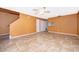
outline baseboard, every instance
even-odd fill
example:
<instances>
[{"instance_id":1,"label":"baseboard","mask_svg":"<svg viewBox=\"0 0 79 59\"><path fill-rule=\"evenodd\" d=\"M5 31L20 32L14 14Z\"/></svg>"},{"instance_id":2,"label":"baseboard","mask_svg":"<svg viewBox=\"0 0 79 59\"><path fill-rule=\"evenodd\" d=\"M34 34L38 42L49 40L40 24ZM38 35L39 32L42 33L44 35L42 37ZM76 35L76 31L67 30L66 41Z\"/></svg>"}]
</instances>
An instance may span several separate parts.
<instances>
[{"instance_id":1,"label":"baseboard","mask_svg":"<svg viewBox=\"0 0 79 59\"><path fill-rule=\"evenodd\" d=\"M73 34L67 33L58 32L52 31L48 31L48 32L60 34L68 35L75 36L79 36L77 34Z\"/></svg>"},{"instance_id":2,"label":"baseboard","mask_svg":"<svg viewBox=\"0 0 79 59\"><path fill-rule=\"evenodd\" d=\"M39 32L33 32L35 33L25 34L17 36L12 36L14 37L10 36L10 39L12 39L24 36L30 35L38 33Z\"/></svg>"},{"instance_id":3,"label":"baseboard","mask_svg":"<svg viewBox=\"0 0 79 59\"><path fill-rule=\"evenodd\" d=\"M9 39L9 34L7 33L3 34L0 34L0 39Z\"/></svg>"},{"instance_id":4,"label":"baseboard","mask_svg":"<svg viewBox=\"0 0 79 59\"><path fill-rule=\"evenodd\" d=\"M6 33L4 34L0 34L0 37L2 35L6 35L10 33Z\"/></svg>"},{"instance_id":5,"label":"baseboard","mask_svg":"<svg viewBox=\"0 0 79 59\"><path fill-rule=\"evenodd\" d=\"M35 34L40 32L33 32L35 33L25 34L17 36L12 36L14 37L10 36L8 37L11 39L12 39L24 36ZM47 32L54 33L61 34L74 36L78 36L79 38L79 35L66 33L58 32L53 31L49 31Z\"/></svg>"}]
</instances>

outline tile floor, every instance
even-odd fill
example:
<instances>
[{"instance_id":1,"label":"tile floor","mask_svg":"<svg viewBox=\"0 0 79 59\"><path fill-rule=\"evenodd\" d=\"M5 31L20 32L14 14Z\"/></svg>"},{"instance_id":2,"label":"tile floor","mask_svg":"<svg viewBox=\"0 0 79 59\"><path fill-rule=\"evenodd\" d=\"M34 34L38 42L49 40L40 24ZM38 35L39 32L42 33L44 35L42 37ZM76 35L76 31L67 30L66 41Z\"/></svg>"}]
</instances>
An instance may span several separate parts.
<instances>
[{"instance_id":1,"label":"tile floor","mask_svg":"<svg viewBox=\"0 0 79 59\"><path fill-rule=\"evenodd\" d=\"M59 34L46 32L42 32L38 33L31 35L20 37L13 39L3 39L1 40L0 38L0 52L75 52L79 51L79 38L75 36L71 36Z\"/></svg>"}]
</instances>

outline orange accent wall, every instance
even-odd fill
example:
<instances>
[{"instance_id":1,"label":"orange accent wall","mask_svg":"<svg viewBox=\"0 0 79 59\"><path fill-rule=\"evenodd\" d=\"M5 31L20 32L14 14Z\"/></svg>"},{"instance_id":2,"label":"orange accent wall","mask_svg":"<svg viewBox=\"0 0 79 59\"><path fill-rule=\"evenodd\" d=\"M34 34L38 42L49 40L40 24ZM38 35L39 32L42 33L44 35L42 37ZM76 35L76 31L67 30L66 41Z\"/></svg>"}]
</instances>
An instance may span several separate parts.
<instances>
[{"instance_id":1,"label":"orange accent wall","mask_svg":"<svg viewBox=\"0 0 79 59\"><path fill-rule=\"evenodd\" d=\"M65 33L76 34L77 34L77 15L76 14L72 14L72 15L61 16L59 17L49 18L48 20L49 22L53 22L57 24L54 26L50 26L48 27L48 31L52 31Z\"/></svg>"},{"instance_id":2,"label":"orange accent wall","mask_svg":"<svg viewBox=\"0 0 79 59\"><path fill-rule=\"evenodd\" d=\"M12 36L16 36L20 35L27 34L31 33L36 32L36 18L28 15L22 14L20 14L20 18L10 25L10 35Z\"/></svg>"},{"instance_id":3,"label":"orange accent wall","mask_svg":"<svg viewBox=\"0 0 79 59\"><path fill-rule=\"evenodd\" d=\"M78 14L77 25L77 33L79 36L79 12Z\"/></svg>"}]
</instances>

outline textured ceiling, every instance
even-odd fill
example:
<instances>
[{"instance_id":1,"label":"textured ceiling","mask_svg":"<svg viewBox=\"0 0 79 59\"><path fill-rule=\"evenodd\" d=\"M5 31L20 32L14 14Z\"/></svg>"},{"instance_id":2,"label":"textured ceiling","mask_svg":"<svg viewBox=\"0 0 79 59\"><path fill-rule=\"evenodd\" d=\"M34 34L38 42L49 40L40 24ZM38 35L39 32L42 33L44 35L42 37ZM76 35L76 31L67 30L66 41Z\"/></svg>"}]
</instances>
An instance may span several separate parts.
<instances>
[{"instance_id":1,"label":"textured ceiling","mask_svg":"<svg viewBox=\"0 0 79 59\"><path fill-rule=\"evenodd\" d=\"M53 17L67 15L77 13L79 10L79 8L77 7L47 7L48 12L46 13L44 13L43 9L41 9L43 7L4 7L11 10L13 10L26 14L38 17L46 19ZM40 12L36 10L34 9L40 9L40 11Z\"/></svg>"}]
</instances>

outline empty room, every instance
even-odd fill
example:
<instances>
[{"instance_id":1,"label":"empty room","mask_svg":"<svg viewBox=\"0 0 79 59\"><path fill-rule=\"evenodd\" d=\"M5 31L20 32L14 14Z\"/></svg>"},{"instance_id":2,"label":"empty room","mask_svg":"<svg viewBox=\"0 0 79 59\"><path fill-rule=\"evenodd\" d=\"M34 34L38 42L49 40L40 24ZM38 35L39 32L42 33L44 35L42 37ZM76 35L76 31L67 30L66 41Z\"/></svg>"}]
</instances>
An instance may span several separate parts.
<instances>
[{"instance_id":1,"label":"empty room","mask_svg":"<svg viewBox=\"0 0 79 59\"><path fill-rule=\"evenodd\" d=\"M79 8L77 7L6 7L4 8L0 8L0 52L76 52L78 51L79 53Z\"/></svg>"}]
</instances>

